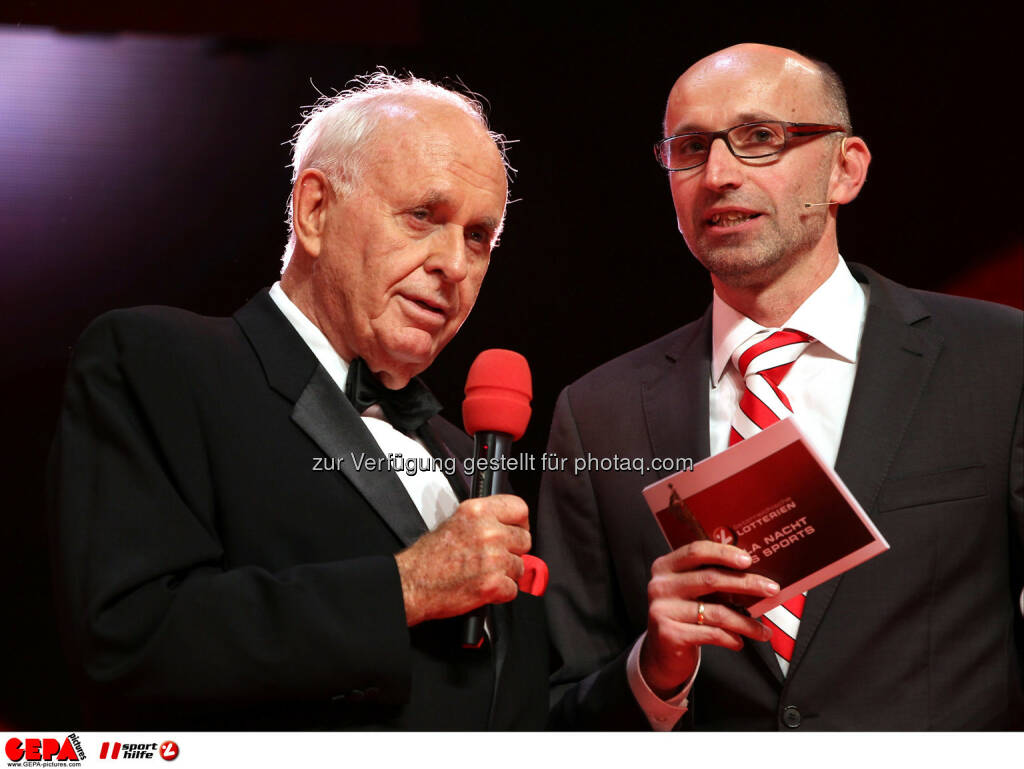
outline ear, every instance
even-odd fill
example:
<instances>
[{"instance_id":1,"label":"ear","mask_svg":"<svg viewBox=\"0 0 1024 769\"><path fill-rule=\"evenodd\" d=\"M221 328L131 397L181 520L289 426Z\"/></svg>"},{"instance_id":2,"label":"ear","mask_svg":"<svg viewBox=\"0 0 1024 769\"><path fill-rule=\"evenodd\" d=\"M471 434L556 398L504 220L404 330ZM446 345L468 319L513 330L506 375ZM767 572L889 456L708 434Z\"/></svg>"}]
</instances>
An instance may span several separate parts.
<instances>
[{"instance_id":1,"label":"ear","mask_svg":"<svg viewBox=\"0 0 1024 769\"><path fill-rule=\"evenodd\" d=\"M842 204L850 203L855 199L866 180L868 168L871 160L871 154L864 140L856 136L844 137L840 146L838 161L833 173L832 184L829 200Z\"/></svg>"},{"instance_id":2,"label":"ear","mask_svg":"<svg viewBox=\"0 0 1024 769\"><path fill-rule=\"evenodd\" d=\"M314 168L308 168L301 173L296 180L292 194L292 220L296 241L307 254L314 258L319 257L326 227L327 211L334 195L332 186L322 171Z\"/></svg>"}]
</instances>

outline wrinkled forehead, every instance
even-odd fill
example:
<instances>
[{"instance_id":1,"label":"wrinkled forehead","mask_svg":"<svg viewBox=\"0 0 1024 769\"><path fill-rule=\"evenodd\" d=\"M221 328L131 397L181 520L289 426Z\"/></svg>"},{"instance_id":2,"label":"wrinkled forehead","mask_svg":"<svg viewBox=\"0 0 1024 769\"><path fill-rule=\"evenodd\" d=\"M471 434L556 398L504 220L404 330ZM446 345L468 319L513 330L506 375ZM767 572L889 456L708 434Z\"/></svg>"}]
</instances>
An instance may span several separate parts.
<instances>
[{"instance_id":1,"label":"wrinkled forehead","mask_svg":"<svg viewBox=\"0 0 1024 769\"><path fill-rule=\"evenodd\" d=\"M375 150L386 156L398 154L406 158L423 160L432 164L455 164L468 166L477 174L505 183L505 169L502 154L484 125L464 111L453 106L428 100L418 102L389 105L377 130L371 140Z\"/></svg>"},{"instance_id":2,"label":"wrinkled forehead","mask_svg":"<svg viewBox=\"0 0 1024 769\"><path fill-rule=\"evenodd\" d=\"M691 130L720 130L740 123L763 119L771 119L796 122L819 122L825 114L825 94L821 76L814 64L797 55L764 54L758 55L721 52L698 62L680 76L671 90L666 108L665 127L666 136Z\"/></svg>"},{"instance_id":3,"label":"wrinkled forehead","mask_svg":"<svg viewBox=\"0 0 1024 769\"><path fill-rule=\"evenodd\" d=\"M508 187L503 158L493 139L478 121L455 107L428 105L422 109L397 110L383 119L370 140L371 161L364 172L364 183L383 197L407 205L428 205L460 212L468 218L486 223L493 233L498 233L504 219Z\"/></svg>"}]
</instances>

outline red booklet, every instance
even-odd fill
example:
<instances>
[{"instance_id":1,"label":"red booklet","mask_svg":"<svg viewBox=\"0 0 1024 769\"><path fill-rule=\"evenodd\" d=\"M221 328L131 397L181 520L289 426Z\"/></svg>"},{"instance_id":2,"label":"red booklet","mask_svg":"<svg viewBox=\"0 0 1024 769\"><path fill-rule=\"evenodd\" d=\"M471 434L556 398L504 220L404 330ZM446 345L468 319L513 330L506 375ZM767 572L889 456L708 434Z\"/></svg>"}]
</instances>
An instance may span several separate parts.
<instances>
[{"instance_id":1,"label":"red booklet","mask_svg":"<svg viewBox=\"0 0 1024 769\"><path fill-rule=\"evenodd\" d=\"M643 494L672 550L697 539L711 539L744 548L752 557L751 571L773 579L782 587L777 595L759 600L754 596L730 595L724 599L745 609L755 618L785 601L889 549L888 544L834 470L825 463L798 428L795 418L786 419L714 456L645 488Z\"/></svg>"}]
</instances>

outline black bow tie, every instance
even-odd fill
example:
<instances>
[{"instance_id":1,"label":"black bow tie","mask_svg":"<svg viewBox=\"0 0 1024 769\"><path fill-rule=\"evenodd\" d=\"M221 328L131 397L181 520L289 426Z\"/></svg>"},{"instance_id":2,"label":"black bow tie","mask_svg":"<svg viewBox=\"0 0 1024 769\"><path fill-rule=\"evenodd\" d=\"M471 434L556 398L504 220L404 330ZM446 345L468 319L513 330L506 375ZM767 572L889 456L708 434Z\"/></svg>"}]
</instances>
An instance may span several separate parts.
<instances>
[{"instance_id":1,"label":"black bow tie","mask_svg":"<svg viewBox=\"0 0 1024 769\"><path fill-rule=\"evenodd\" d=\"M380 382L361 358L355 358L350 365L345 387L345 394L359 414L375 404L379 403L388 421L397 429L407 433L413 433L427 421L441 411L441 404L418 378L412 378L405 387L399 390L388 389Z\"/></svg>"}]
</instances>

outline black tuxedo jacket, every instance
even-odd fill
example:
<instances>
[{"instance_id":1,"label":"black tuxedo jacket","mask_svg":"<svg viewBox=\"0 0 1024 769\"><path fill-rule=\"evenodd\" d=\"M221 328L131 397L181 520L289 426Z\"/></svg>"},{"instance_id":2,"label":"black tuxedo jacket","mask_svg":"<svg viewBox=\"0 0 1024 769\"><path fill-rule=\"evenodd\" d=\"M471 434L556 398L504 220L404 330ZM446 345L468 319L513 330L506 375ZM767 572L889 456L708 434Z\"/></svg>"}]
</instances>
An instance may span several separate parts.
<instances>
[{"instance_id":1,"label":"black tuxedo jacket","mask_svg":"<svg viewBox=\"0 0 1024 769\"><path fill-rule=\"evenodd\" d=\"M425 524L395 474L355 470L352 454L383 458L364 423L264 291L231 318L213 319L158 306L110 313L93 323L77 344L68 379L65 402L51 460L52 518L56 587L67 648L79 671L93 728L310 729L356 728L479 729L539 728L547 711L543 616L538 599L525 595L492 611L495 644L478 651L462 650L456 639L457 619L406 627L399 576L393 555L425 532ZM470 439L443 419L430 422L443 450L458 459L471 451Z\"/></svg>"},{"instance_id":2,"label":"black tuxedo jacket","mask_svg":"<svg viewBox=\"0 0 1024 769\"><path fill-rule=\"evenodd\" d=\"M860 266L850 265L857 279L870 285L870 297L857 372L836 469L891 545L891 550L809 592L788 677L783 677L768 644L747 641L742 653L706 646L684 723L700 728L748 730L785 728L883 730L1022 728L1020 592L1024 535L1022 314L1006 307L906 289ZM553 680L553 723L560 728L649 728L628 689L625 656L646 625L648 580L652 561L669 550L640 492L660 476L623 472L573 474L547 473L540 494L538 545L552 572L547 601L550 630L560 659ZM548 450L564 456L691 457L696 461L709 456L710 310L700 320L603 366L566 388L558 401Z\"/></svg>"}]
</instances>

